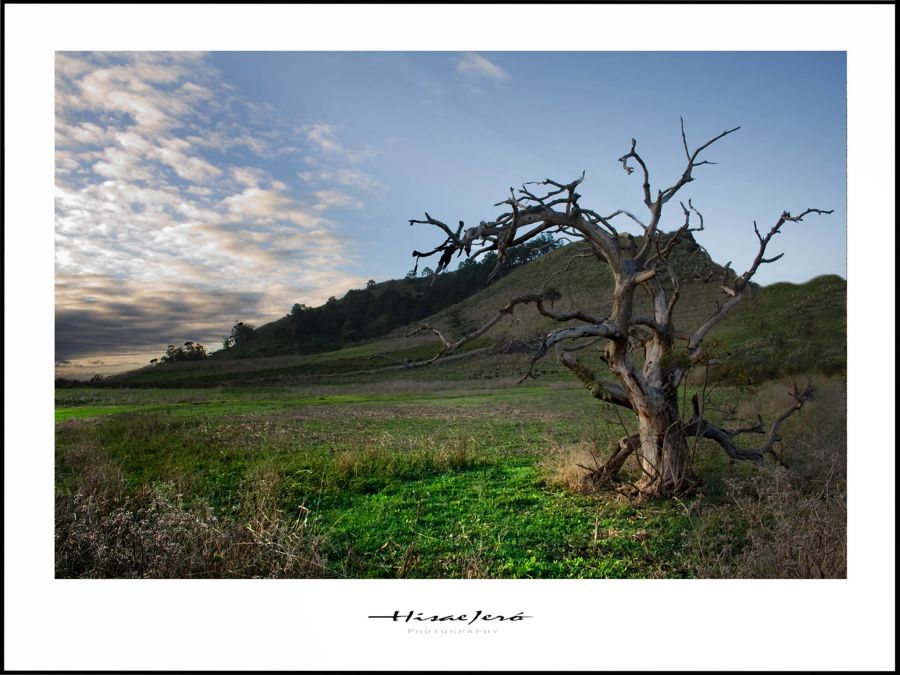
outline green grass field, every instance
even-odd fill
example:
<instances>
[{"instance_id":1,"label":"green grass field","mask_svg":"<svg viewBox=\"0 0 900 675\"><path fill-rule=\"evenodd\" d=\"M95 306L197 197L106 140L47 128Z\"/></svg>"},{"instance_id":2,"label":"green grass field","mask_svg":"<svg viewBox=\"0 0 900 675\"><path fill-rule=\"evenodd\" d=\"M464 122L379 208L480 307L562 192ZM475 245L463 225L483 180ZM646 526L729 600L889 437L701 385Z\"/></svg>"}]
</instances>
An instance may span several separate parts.
<instances>
[{"instance_id":1,"label":"green grass field","mask_svg":"<svg viewBox=\"0 0 900 675\"><path fill-rule=\"evenodd\" d=\"M591 465L623 432L617 416L567 379L547 378L516 387L503 379L470 383L400 380L368 384L182 388L76 388L57 391L57 576L297 576L385 578L516 578L780 576L775 569L741 569L741 559L759 557L760 542L751 517L732 498L739 493L762 509L767 498L757 466L730 465L715 447L697 447L701 489L685 499L635 504L613 494L588 495L579 490L580 464ZM793 466L789 487L804 499L813 497L827 461L843 461L840 404L843 381L820 377L820 398L785 426L785 456ZM757 402L769 416L783 404L786 381L754 389L716 389L712 400L725 414L752 419ZM88 519L91 531L78 529Z\"/></svg>"}]
</instances>

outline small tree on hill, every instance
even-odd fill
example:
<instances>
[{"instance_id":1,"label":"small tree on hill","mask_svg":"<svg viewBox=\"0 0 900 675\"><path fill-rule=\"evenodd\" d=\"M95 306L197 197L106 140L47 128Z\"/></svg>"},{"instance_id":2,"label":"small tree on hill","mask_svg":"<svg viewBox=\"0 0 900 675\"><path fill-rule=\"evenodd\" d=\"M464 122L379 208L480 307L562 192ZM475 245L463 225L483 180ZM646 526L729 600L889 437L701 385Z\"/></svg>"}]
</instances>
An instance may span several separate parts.
<instances>
[{"instance_id":1,"label":"small tree on hill","mask_svg":"<svg viewBox=\"0 0 900 675\"><path fill-rule=\"evenodd\" d=\"M228 349L236 345L244 343L253 338L256 330L254 325L240 321L237 321L232 328L230 334L222 339L223 348ZM293 307L297 308L298 304Z\"/></svg>"},{"instance_id":2,"label":"small tree on hill","mask_svg":"<svg viewBox=\"0 0 900 675\"><path fill-rule=\"evenodd\" d=\"M520 305L533 304L539 313L562 324L542 337L532 357L531 367L553 349L560 360L584 385L594 397L630 411L637 417L638 432L621 438L607 463L591 471L591 480L598 485L614 479L627 458L634 453L643 474L634 488L647 495L679 494L693 483L689 437L702 437L716 442L732 459L763 463L767 454L775 457L781 423L802 407L811 394L810 386L792 391L794 403L765 430L761 422L751 428L725 429L704 418L703 403L694 395L691 416L681 415L678 391L691 367L704 362L704 338L745 296L760 265L776 262L783 254L766 257L768 246L784 225L802 221L807 215L833 212L810 207L795 215L785 210L765 234L753 223L759 246L747 270L739 276L726 267L722 286L723 302L690 334L676 328L672 317L683 288L672 263L676 249L698 248L692 233L704 230L703 216L689 199L680 203L683 224L671 234L659 231L664 207L693 179L696 168L713 162L699 159L702 151L739 128L729 129L690 151L682 122L681 133L686 161L682 174L667 188L652 190L649 170L632 138L630 150L618 160L629 175L637 171L642 180L643 202L647 212L643 219L622 208L605 215L581 206L577 189L585 175L565 185L550 179L524 184L495 206L505 206L509 209L495 220L466 229L461 221L455 229L425 213L425 220L411 219L409 223L436 226L446 238L431 251L412 253L418 259L440 254L435 273L445 270L454 256L496 255L495 275L501 268L508 250L550 232L586 242L590 253L613 272L614 283L611 310L604 316L587 309L557 313L545 293L517 296L481 327L453 341L428 324L417 330L431 330L444 345L433 358L406 365L422 367L458 350L462 345L481 336ZM602 346L602 357L615 382L599 377L576 358L575 351L595 342ZM643 233L639 239L619 232L613 223L625 218L638 225ZM746 432L764 434L763 443L751 448L740 447L735 439ZM638 311L637 293L646 293L650 310L643 314Z\"/></svg>"}]
</instances>

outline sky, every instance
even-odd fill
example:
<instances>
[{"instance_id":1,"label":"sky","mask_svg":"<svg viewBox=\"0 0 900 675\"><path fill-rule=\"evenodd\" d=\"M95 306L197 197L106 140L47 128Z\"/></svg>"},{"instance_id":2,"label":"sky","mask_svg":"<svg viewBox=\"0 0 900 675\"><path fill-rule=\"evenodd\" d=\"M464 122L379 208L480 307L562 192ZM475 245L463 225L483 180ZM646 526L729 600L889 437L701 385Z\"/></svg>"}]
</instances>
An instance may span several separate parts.
<instances>
[{"instance_id":1,"label":"sky","mask_svg":"<svg viewBox=\"0 0 900 675\"><path fill-rule=\"evenodd\" d=\"M581 204L598 212L643 209L639 174L626 175L617 159L629 150L632 137L648 165L654 190L673 184L685 166L678 118L683 117L692 148L728 128L742 127L703 154L716 164L700 167L683 192L704 215L705 230L696 236L716 260L743 272L757 253L753 222L767 229L784 210L834 209L834 213L787 225L768 250L786 256L757 272L758 283L801 282L822 274L846 275L846 60L844 52L185 52L56 52L56 371L59 376L82 377L144 366L171 345L193 340L215 350L237 320L259 325L284 316L296 302L314 306L373 280L401 277L414 266L411 250L432 248L442 239L436 229L407 223L427 212L447 222L491 220L502 212L492 205L508 196L510 187L547 177L567 183L585 171ZM681 225L680 207L671 204L662 221L663 230Z\"/></svg>"}]
</instances>

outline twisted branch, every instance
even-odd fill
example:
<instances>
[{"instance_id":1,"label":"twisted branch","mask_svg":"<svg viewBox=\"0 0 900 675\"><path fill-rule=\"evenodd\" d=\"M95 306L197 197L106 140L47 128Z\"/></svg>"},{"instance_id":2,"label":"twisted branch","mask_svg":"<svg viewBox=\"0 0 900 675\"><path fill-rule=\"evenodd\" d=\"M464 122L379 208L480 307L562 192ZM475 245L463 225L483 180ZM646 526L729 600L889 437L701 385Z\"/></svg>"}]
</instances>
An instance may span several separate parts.
<instances>
[{"instance_id":1,"label":"twisted branch","mask_svg":"<svg viewBox=\"0 0 900 675\"><path fill-rule=\"evenodd\" d=\"M735 278L730 286L723 283L723 291L731 297L708 319L693 333L688 346L688 355L694 363L702 356L701 344L707 333L725 317L741 300L745 292L750 286L750 281L756 273L760 265L776 261L782 257L783 253L770 258L764 258L768 246L771 240L786 222L801 222L805 216L812 214L830 214L834 211L810 208L793 217L789 212L785 211L765 236L761 235L754 221L754 230L759 242L759 248L752 264L741 276ZM728 267L726 265L726 280Z\"/></svg>"},{"instance_id":2,"label":"twisted branch","mask_svg":"<svg viewBox=\"0 0 900 675\"><path fill-rule=\"evenodd\" d=\"M737 436L744 433L764 433L761 420L755 426L730 430L719 427L702 418L697 395L692 398L693 416L684 426L684 435L710 439L720 445L729 457L736 460L748 460L763 464L765 455L770 454L781 464L782 458L774 449L776 443L781 442L780 429L784 421L802 409L805 403L812 397L813 389L809 383L801 391L795 384L790 395L794 400L794 404L773 421L764 444L757 448L747 449L738 447L732 440Z\"/></svg>"}]
</instances>

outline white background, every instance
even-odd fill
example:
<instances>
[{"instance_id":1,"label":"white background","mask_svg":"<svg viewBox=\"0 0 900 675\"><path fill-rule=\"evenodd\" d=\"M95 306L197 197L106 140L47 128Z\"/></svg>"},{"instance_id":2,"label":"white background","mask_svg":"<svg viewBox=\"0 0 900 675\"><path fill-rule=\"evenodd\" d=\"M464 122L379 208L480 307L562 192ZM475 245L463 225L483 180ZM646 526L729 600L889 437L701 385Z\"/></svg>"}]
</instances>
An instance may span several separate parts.
<instances>
[{"instance_id":1,"label":"white background","mask_svg":"<svg viewBox=\"0 0 900 675\"><path fill-rule=\"evenodd\" d=\"M305 6L5 6L5 77L5 667L9 669L507 669L891 669L894 665L894 123L894 6ZM53 50L687 50L839 50L848 52L849 506L849 579L845 581L167 581L66 581L53 579ZM502 627L496 635L409 635L405 626L364 618L397 610L468 614L478 608L493 612L524 612L536 618Z\"/></svg>"}]
</instances>

